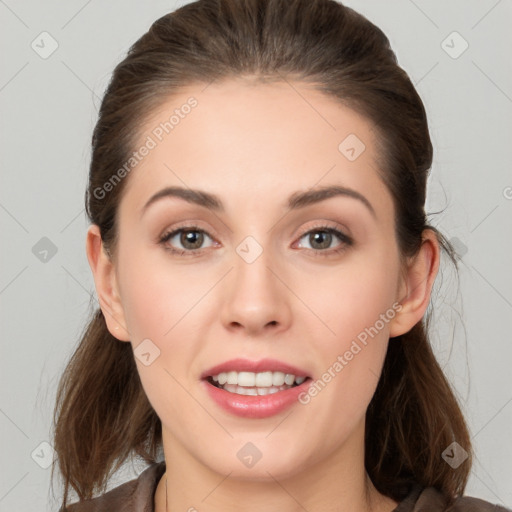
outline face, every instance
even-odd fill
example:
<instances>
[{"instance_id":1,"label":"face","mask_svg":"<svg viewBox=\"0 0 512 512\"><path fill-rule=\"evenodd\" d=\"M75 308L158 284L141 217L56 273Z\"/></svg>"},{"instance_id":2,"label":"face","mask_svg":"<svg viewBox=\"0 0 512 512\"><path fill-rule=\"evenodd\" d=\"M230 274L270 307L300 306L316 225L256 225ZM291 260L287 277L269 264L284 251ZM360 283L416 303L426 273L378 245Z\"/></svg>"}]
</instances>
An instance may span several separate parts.
<instances>
[{"instance_id":1,"label":"face","mask_svg":"<svg viewBox=\"0 0 512 512\"><path fill-rule=\"evenodd\" d=\"M119 208L119 236L115 260L115 285L119 298L119 320L126 328L145 392L161 420L167 457L184 457L221 474L253 479L291 475L326 460L340 460L362 447L365 412L375 390L401 299L400 262L394 227L394 210L391 196L379 174L376 134L370 122L350 109L299 82L256 85L234 80L184 89L154 113L141 131L140 142L151 148L130 173ZM274 370L292 365L305 380L300 387L268 395L244 397L218 388L203 378L219 371L210 369L236 358L249 363L238 370L258 370L239 378L238 385L250 383L253 373L266 373L280 381ZM265 463L251 466L241 460L254 449L246 443L253 443ZM215 197L202 205L192 200L191 189ZM189 201L179 193L154 195L170 187L189 193ZM165 123L175 109L179 110L171 130ZM332 187L336 192L322 196L313 192ZM192 96L197 102L192 108L182 108ZM250 366L264 359L274 360L258 366Z\"/></svg>"}]
</instances>

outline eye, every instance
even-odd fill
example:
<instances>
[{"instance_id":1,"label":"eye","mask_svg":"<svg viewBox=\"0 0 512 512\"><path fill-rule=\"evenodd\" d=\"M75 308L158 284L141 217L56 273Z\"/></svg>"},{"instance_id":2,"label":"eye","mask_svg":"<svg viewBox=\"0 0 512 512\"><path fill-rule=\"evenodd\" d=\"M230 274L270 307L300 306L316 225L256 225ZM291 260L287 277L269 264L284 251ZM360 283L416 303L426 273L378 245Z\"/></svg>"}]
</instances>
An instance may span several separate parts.
<instances>
[{"instance_id":1,"label":"eye","mask_svg":"<svg viewBox=\"0 0 512 512\"><path fill-rule=\"evenodd\" d=\"M195 226L180 227L165 233L159 238L159 242L166 250L178 255L192 256L206 248L218 245L206 231ZM304 247L300 240L305 239L307 244L304 248L316 255L327 256L344 251L353 244L353 240L341 231L329 226L318 226L303 234L299 239L299 247ZM212 242L206 246L203 245L208 238ZM332 245L338 240L338 244L333 247Z\"/></svg>"},{"instance_id":2,"label":"eye","mask_svg":"<svg viewBox=\"0 0 512 512\"><path fill-rule=\"evenodd\" d=\"M304 248L315 251L315 254L327 255L341 252L353 244L353 240L342 232L337 229L327 226L319 226L302 235L299 240L305 239L309 245ZM333 248L332 244L336 242L338 238L338 245Z\"/></svg>"},{"instance_id":3,"label":"eye","mask_svg":"<svg viewBox=\"0 0 512 512\"><path fill-rule=\"evenodd\" d=\"M158 240L168 250L173 253L182 254L193 254L205 248L203 246L205 239L209 238L213 243L213 239L207 234L207 232L194 226L190 227L182 227L166 233ZM208 247L213 246L211 243Z\"/></svg>"}]
</instances>

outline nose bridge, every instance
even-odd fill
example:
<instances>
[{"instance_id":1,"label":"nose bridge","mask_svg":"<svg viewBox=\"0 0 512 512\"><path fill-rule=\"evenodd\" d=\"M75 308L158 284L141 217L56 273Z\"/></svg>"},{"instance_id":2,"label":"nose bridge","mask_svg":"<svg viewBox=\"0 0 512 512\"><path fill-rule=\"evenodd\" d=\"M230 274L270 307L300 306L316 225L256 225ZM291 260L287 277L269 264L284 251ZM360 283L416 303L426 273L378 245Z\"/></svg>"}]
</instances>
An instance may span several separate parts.
<instances>
[{"instance_id":1,"label":"nose bridge","mask_svg":"<svg viewBox=\"0 0 512 512\"><path fill-rule=\"evenodd\" d=\"M226 327L230 328L234 326L245 328L253 334L270 326L286 326L290 318L290 306L285 288L276 277L273 270L277 263L274 259L272 249L268 246L264 246L251 236L246 236L235 249L233 256L233 262L234 268L231 274L229 289L224 305L222 320Z\"/></svg>"},{"instance_id":2,"label":"nose bridge","mask_svg":"<svg viewBox=\"0 0 512 512\"><path fill-rule=\"evenodd\" d=\"M273 276L268 267L272 267L272 262L271 251L268 244L264 247L258 243L254 237L250 236L244 239L236 248L234 280L234 292L237 298L239 304L245 303L247 308L263 311L266 304L268 305L275 301L277 292Z\"/></svg>"}]
</instances>

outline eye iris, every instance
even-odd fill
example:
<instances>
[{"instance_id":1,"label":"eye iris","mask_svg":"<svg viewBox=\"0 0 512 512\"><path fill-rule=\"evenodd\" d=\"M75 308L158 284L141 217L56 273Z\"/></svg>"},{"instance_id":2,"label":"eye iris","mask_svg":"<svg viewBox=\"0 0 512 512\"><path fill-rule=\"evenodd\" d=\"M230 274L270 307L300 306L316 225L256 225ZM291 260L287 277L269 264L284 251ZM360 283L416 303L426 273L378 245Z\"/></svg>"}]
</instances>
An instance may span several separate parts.
<instances>
[{"instance_id":1,"label":"eye iris","mask_svg":"<svg viewBox=\"0 0 512 512\"><path fill-rule=\"evenodd\" d=\"M203 242L204 235L200 232L196 231L185 231L181 233L180 241L183 246L191 249L195 249L200 248ZM189 243L192 244L192 247L188 245Z\"/></svg>"},{"instance_id":2,"label":"eye iris","mask_svg":"<svg viewBox=\"0 0 512 512\"><path fill-rule=\"evenodd\" d=\"M329 247L331 243L332 239L332 234L324 231L321 231L313 233L310 236L310 243L313 248L314 246L313 242L315 243L319 243L321 247L315 247L317 248L324 249Z\"/></svg>"}]
</instances>

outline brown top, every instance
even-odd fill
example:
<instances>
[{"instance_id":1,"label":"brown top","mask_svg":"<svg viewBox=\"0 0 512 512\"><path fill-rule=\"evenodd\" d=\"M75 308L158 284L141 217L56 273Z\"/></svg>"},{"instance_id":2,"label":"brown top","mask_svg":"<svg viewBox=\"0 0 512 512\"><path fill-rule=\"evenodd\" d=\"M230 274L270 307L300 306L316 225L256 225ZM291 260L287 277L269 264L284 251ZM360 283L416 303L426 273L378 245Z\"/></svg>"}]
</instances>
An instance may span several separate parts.
<instances>
[{"instance_id":1,"label":"brown top","mask_svg":"<svg viewBox=\"0 0 512 512\"><path fill-rule=\"evenodd\" d=\"M159 481L165 471L165 462L160 462L151 465L136 478L117 487L94 499L73 504L67 507L67 511L72 512L154 512L154 496ZM412 487L406 498L400 502L393 512L512 512L512 510L498 506L474 497L458 497L452 507L447 508L445 499L442 494L432 487L423 489L418 485Z\"/></svg>"}]
</instances>

